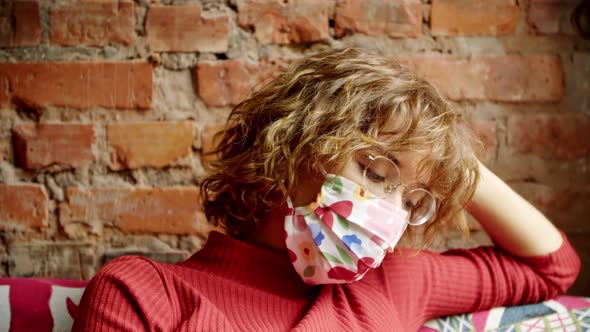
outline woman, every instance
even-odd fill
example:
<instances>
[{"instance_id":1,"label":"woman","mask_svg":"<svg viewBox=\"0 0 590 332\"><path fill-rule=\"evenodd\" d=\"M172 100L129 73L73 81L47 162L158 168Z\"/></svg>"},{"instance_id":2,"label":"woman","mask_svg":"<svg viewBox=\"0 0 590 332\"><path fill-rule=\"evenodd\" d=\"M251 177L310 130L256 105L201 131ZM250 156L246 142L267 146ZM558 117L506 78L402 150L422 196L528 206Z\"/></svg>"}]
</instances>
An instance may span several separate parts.
<instances>
[{"instance_id":1,"label":"woman","mask_svg":"<svg viewBox=\"0 0 590 332\"><path fill-rule=\"evenodd\" d=\"M204 248L185 261L174 265L158 263L141 257L122 257L106 265L91 282L82 298L74 330L300 331L415 331L429 318L498 306L537 302L566 291L578 275L580 260L564 236L540 213L476 160L469 146L469 137L460 117L431 86L389 60L354 48L320 53L301 60L232 111L211 175L202 182L203 205L209 221L224 228L229 235L212 232ZM464 206L482 224L497 246L440 253L394 249L402 234L419 234L424 243L440 230L454 224L465 229L465 220L460 217Z\"/></svg>"}]
</instances>

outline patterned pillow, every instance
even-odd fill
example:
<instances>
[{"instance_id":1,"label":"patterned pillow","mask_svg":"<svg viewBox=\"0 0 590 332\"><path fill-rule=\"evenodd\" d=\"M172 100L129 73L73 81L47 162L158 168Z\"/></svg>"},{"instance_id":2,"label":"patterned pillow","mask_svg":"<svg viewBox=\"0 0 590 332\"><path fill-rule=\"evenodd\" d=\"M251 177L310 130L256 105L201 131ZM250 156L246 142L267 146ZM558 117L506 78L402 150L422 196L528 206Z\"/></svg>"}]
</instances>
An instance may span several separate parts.
<instances>
[{"instance_id":1,"label":"patterned pillow","mask_svg":"<svg viewBox=\"0 0 590 332\"><path fill-rule=\"evenodd\" d=\"M81 296L88 282L84 281L38 278L0 278L0 331L16 332L21 331L70 331Z\"/></svg>"},{"instance_id":2,"label":"patterned pillow","mask_svg":"<svg viewBox=\"0 0 590 332\"><path fill-rule=\"evenodd\" d=\"M419 332L445 332L516 331L562 331L567 332L590 331L590 298L566 296L560 296L555 299L536 304L508 307L499 307L484 311L467 314L444 317L431 320L425 323Z\"/></svg>"}]
</instances>

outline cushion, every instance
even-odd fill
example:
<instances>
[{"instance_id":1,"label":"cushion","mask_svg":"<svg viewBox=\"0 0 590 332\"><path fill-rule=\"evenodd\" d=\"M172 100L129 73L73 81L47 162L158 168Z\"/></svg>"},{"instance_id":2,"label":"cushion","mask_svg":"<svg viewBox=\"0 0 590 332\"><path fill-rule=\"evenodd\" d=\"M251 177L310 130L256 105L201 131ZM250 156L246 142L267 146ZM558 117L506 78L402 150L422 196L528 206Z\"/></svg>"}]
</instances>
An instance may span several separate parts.
<instances>
[{"instance_id":1,"label":"cushion","mask_svg":"<svg viewBox=\"0 0 590 332\"><path fill-rule=\"evenodd\" d=\"M38 278L0 278L0 331L70 331L82 293L88 282L84 281Z\"/></svg>"},{"instance_id":2,"label":"cushion","mask_svg":"<svg viewBox=\"0 0 590 332\"><path fill-rule=\"evenodd\" d=\"M541 303L509 307L499 307L488 310L472 313L439 318L426 322L419 332L441 332L520 331L570 331L574 332L581 331L590 331L590 298L567 296L561 296Z\"/></svg>"}]
</instances>

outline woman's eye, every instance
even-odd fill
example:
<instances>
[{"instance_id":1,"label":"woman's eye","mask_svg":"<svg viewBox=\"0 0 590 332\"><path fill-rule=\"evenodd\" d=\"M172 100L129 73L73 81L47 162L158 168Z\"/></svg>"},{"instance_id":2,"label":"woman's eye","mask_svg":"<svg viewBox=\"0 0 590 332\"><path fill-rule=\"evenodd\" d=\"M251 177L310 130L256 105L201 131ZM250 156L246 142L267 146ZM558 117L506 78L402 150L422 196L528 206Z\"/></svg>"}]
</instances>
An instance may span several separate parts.
<instances>
[{"instance_id":1,"label":"woman's eye","mask_svg":"<svg viewBox=\"0 0 590 332\"><path fill-rule=\"evenodd\" d=\"M404 203L405 207L410 210L414 209L416 205L409 199L406 199Z\"/></svg>"},{"instance_id":2,"label":"woman's eye","mask_svg":"<svg viewBox=\"0 0 590 332\"><path fill-rule=\"evenodd\" d=\"M381 182L385 180L385 178L376 173L369 169L367 169L366 174L368 178L374 182Z\"/></svg>"},{"instance_id":3,"label":"woman's eye","mask_svg":"<svg viewBox=\"0 0 590 332\"><path fill-rule=\"evenodd\" d=\"M416 198L409 199L411 198L409 198L404 201L404 206L405 204L406 208L416 211L420 210L423 206L424 200L421 198L416 199Z\"/></svg>"}]
</instances>

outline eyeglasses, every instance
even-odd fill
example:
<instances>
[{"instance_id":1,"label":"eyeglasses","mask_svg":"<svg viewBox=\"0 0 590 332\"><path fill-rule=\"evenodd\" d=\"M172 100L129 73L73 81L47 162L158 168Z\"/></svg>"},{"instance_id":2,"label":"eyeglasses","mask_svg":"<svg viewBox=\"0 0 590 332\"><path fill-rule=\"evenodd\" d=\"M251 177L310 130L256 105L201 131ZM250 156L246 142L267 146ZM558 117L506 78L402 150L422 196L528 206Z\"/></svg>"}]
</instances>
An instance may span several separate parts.
<instances>
[{"instance_id":1,"label":"eyeglasses","mask_svg":"<svg viewBox=\"0 0 590 332\"><path fill-rule=\"evenodd\" d=\"M411 225L421 225L427 222L433 216L436 209L436 200L433 194L424 188L404 185L401 181L401 174L396 164L389 158L382 156L374 156L366 154L359 154L357 157L360 165L364 167L363 174L363 188L376 197L383 199L392 195L400 185L404 188L402 196L402 208L408 213L407 222Z\"/></svg>"}]
</instances>

